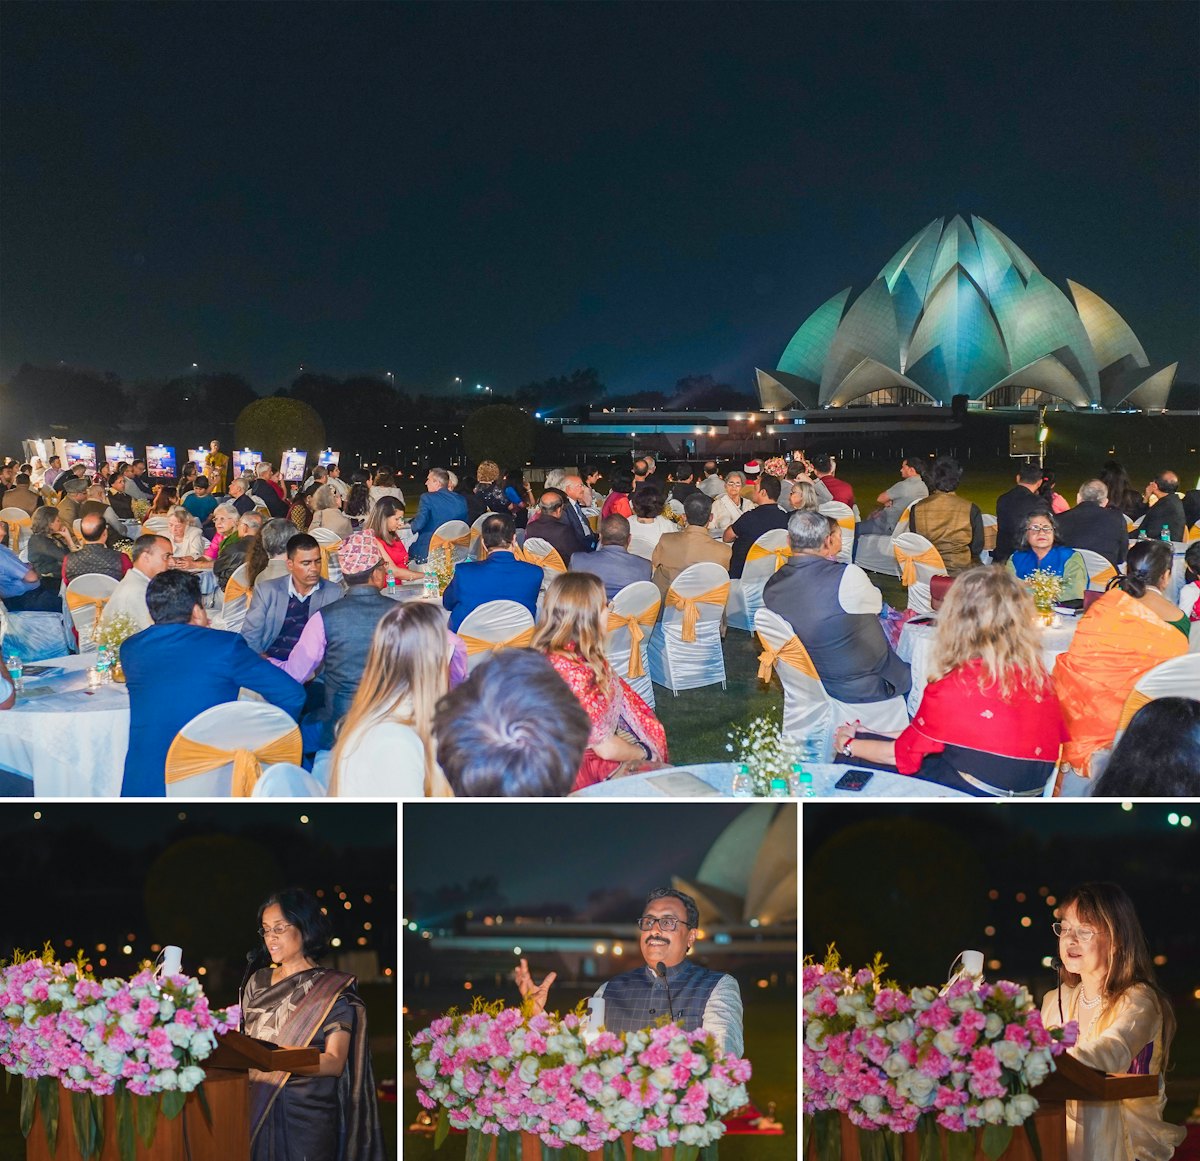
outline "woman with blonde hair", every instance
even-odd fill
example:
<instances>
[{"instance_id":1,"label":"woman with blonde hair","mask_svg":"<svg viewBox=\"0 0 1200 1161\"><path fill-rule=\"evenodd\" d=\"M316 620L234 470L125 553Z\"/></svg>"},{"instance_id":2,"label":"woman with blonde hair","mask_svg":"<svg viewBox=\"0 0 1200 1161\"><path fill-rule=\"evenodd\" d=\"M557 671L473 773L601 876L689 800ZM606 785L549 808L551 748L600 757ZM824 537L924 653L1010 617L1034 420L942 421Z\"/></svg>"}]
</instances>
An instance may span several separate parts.
<instances>
[{"instance_id":1,"label":"woman with blonde hair","mask_svg":"<svg viewBox=\"0 0 1200 1161\"><path fill-rule=\"evenodd\" d=\"M890 768L976 796L1041 796L1067 735L1051 679L1044 665L1032 596L1004 566L978 566L961 573L950 588L939 613L931 654L930 679L911 725L896 736L859 735L855 724L839 727L834 740L840 757L855 763Z\"/></svg>"},{"instance_id":2,"label":"woman with blonde hair","mask_svg":"<svg viewBox=\"0 0 1200 1161\"><path fill-rule=\"evenodd\" d=\"M341 493L327 484L318 487L313 495L313 504L314 514L309 528L310 534L313 529L321 528L331 531L343 540L354 532L354 527L348 517L343 514Z\"/></svg>"},{"instance_id":3,"label":"woman with blonde hair","mask_svg":"<svg viewBox=\"0 0 1200 1161\"><path fill-rule=\"evenodd\" d=\"M1158 1076L1157 1095L1115 1101L1066 1103L1068 1161L1168 1161L1185 1138L1185 1128L1164 1122L1166 1070L1176 1023L1170 1000L1156 979L1147 940L1129 895L1116 883L1084 883L1060 898L1052 928L1058 941L1058 987L1043 998L1041 1016L1046 1029L1062 1027L1073 1020L1078 1026L1078 1038L1067 1053L1085 1065L1103 1072Z\"/></svg>"},{"instance_id":4,"label":"woman with blonde hair","mask_svg":"<svg viewBox=\"0 0 1200 1161\"><path fill-rule=\"evenodd\" d=\"M197 561L201 559L207 544L199 526L186 508L181 505L176 505L170 509L167 517L168 535L172 543L172 555L176 561L187 559Z\"/></svg>"},{"instance_id":5,"label":"woman with blonde hair","mask_svg":"<svg viewBox=\"0 0 1200 1161\"><path fill-rule=\"evenodd\" d=\"M647 703L615 673L604 652L608 607L603 583L596 574L569 572L556 576L547 590L531 648L544 654L573 692L592 722L591 734L572 790L577 790L609 778L628 762L667 760L666 733Z\"/></svg>"},{"instance_id":6,"label":"woman with blonde hair","mask_svg":"<svg viewBox=\"0 0 1200 1161\"><path fill-rule=\"evenodd\" d=\"M375 630L362 679L344 720L339 726L331 761L330 796L362 797L367 796L414 797L453 796L435 759L432 732L434 709L439 698L448 691L451 648L444 610L434 603L415 601L398 604L383 615Z\"/></svg>"}]
</instances>

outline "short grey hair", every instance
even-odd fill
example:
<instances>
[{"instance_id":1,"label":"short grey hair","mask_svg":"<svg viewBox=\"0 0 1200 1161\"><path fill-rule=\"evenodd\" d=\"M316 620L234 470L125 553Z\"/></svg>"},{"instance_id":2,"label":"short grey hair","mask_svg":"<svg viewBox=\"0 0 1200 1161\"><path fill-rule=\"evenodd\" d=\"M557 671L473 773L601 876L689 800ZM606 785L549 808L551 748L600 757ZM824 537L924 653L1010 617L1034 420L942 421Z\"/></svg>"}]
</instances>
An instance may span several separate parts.
<instances>
[{"instance_id":1,"label":"short grey hair","mask_svg":"<svg viewBox=\"0 0 1200 1161\"><path fill-rule=\"evenodd\" d=\"M1108 498L1108 492L1107 485L1099 479L1094 479L1086 482L1080 487L1078 494L1078 502L1088 502L1086 501L1105 503Z\"/></svg>"},{"instance_id":2,"label":"short grey hair","mask_svg":"<svg viewBox=\"0 0 1200 1161\"><path fill-rule=\"evenodd\" d=\"M286 554L288 541L296 531L296 527L288 520L281 518L272 518L263 525L260 534L260 540L269 559L281 557Z\"/></svg>"},{"instance_id":3,"label":"short grey hair","mask_svg":"<svg viewBox=\"0 0 1200 1161\"><path fill-rule=\"evenodd\" d=\"M549 470L546 474L543 486L545 489L560 488L569 474L568 469L562 468L555 468Z\"/></svg>"},{"instance_id":4,"label":"short grey hair","mask_svg":"<svg viewBox=\"0 0 1200 1161\"><path fill-rule=\"evenodd\" d=\"M789 494L789 502L796 511L816 511L820 505L815 486L809 479L793 479L791 490ZM791 498L797 494L800 498L798 506Z\"/></svg>"},{"instance_id":5,"label":"short grey hair","mask_svg":"<svg viewBox=\"0 0 1200 1161\"><path fill-rule=\"evenodd\" d=\"M831 534L831 519L818 511L800 510L793 513L788 521L787 528L789 544L793 551L811 550L820 548Z\"/></svg>"},{"instance_id":6,"label":"short grey hair","mask_svg":"<svg viewBox=\"0 0 1200 1161\"><path fill-rule=\"evenodd\" d=\"M220 504L214 509L213 514L214 519L218 515L223 515L235 521L239 519L239 514L235 505L231 502L226 501Z\"/></svg>"},{"instance_id":7,"label":"short grey hair","mask_svg":"<svg viewBox=\"0 0 1200 1161\"><path fill-rule=\"evenodd\" d=\"M263 520L261 514L256 511L250 511L241 515L238 521L238 527L244 526L256 533L262 528Z\"/></svg>"},{"instance_id":8,"label":"short grey hair","mask_svg":"<svg viewBox=\"0 0 1200 1161\"><path fill-rule=\"evenodd\" d=\"M256 477L266 477L272 470L272 464L264 460L256 464L254 468L254 473Z\"/></svg>"},{"instance_id":9,"label":"short grey hair","mask_svg":"<svg viewBox=\"0 0 1200 1161\"><path fill-rule=\"evenodd\" d=\"M230 481L229 490L229 494L239 496L246 492L246 482L241 478L236 478ZM236 487L237 491L234 490Z\"/></svg>"},{"instance_id":10,"label":"short grey hair","mask_svg":"<svg viewBox=\"0 0 1200 1161\"><path fill-rule=\"evenodd\" d=\"M746 477L743 472L734 470L727 473L725 477L726 484L736 480L739 486L744 486L746 482Z\"/></svg>"}]
</instances>

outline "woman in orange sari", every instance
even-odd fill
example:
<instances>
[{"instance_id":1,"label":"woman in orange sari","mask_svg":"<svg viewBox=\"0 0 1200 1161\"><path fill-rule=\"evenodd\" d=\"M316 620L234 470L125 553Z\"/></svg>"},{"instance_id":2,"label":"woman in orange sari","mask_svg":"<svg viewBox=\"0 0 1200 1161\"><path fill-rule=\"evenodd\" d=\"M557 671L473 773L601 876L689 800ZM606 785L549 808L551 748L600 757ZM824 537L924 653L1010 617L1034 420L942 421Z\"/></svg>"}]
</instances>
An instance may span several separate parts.
<instances>
[{"instance_id":1,"label":"woman in orange sari","mask_svg":"<svg viewBox=\"0 0 1200 1161\"><path fill-rule=\"evenodd\" d=\"M1152 667L1188 652L1187 617L1162 595L1173 563L1170 547L1158 541L1140 541L1130 549L1126 574L1114 581L1113 587L1095 602L1081 620L1067 653L1058 658L1052 675L1070 737L1064 749L1064 762L1083 777L1089 777L1093 753L1112 745L1126 700L1138 679Z\"/></svg>"},{"instance_id":2,"label":"woman in orange sari","mask_svg":"<svg viewBox=\"0 0 1200 1161\"><path fill-rule=\"evenodd\" d=\"M548 588L531 648L545 654L592 720L592 731L572 790L578 790L609 778L626 762L667 760L665 731L646 702L615 673L604 652L607 603L603 582L592 573L569 573L558 574Z\"/></svg>"}]
</instances>

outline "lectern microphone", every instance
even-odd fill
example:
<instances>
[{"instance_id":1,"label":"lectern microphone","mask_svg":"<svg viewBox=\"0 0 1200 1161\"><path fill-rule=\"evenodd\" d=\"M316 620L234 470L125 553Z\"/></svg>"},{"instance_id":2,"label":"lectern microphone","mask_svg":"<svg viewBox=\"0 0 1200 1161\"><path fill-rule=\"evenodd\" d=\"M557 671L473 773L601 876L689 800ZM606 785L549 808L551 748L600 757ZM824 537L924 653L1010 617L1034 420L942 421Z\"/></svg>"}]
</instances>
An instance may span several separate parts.
<instances>
[{"instance_id":1,"label":"lectern microphone","mask_svg":"<svg viewBox=\"0 0 1200 1161\"><path fill-rule=\"evenodd\" d=\"M666 985L668 1005L668 1014L670 1021L674 1022L673 1002L668 974L664 962L660 961L654 967L656 975L663 979Z\"/></svg>"}]
</instances>

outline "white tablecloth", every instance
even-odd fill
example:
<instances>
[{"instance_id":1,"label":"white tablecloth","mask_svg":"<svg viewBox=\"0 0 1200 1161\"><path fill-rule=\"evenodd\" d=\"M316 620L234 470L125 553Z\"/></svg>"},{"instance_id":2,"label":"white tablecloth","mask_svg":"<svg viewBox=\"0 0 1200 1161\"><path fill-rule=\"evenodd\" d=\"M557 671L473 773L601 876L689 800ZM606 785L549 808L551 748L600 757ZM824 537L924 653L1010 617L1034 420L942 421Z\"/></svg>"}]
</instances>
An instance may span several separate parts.
<instances>
[{"instance_id":1,"label":"white tablecloth","mask_svg":"<svg viewBox=\"0 0 1200 1161\"><path fill-rule=\"evenodd\" d=\"M59 676L27 679L13 709L0 713L0 768L33 779L33 793L39 797L119 797L129 732L130 714L127 688L115 682L88 693L86 671L95 662L95 654L65 657L38 663L63 668Z\"/></svg>"},{"instance_id":2,"label":"white tablecloth","mask_svg":"<svg viewBox=\"0 0 1200 1161\"><path fill-rule=\"evenodd\" d=\"M930 623L915 624L910 622L903 627L896 654L911 665L912 685L908 698L910 716L915 715L919 707L928 678L929 658L933 640L935 625ZM1078 618L1059 614L1060 625L1039 629L1043 640L1043 661L1048 671L1052 672L1058 656L1067 651L1078 626Z\"/></svg>"},{"instance_id":3,"label":"white tablecloth","mask_svg":"<svg viewBox=\"0 0 1200 1161\"><path fill-rule=\"evenodd\" d=\"M627 776L594 785L571 795L577 798L627 797L676 797L699 796L732 798L732 780L738 765L730 763L692 765ZM813 783L817 798L830 798L847 801L865 798L914 798L919 797L970 798L960 792L919 779L876 770L867 785L861 791L835 790L834 785L851 768L842 764L804 765L805 770L813 774ZM764 801L759 799L737 799L747 801Z\"/></svg>"}]
</instances>

